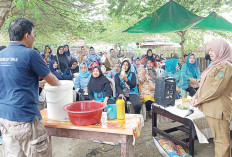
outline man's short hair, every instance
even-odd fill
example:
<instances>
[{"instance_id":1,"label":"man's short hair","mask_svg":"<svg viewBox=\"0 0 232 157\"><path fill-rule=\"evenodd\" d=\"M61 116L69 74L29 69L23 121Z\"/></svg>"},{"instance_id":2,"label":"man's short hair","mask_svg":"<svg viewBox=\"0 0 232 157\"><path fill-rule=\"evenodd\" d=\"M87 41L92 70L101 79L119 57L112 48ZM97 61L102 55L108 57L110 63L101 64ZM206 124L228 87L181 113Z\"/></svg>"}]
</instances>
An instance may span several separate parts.
<instances>
[{"instance_id":1,"label":"man's short hair","mask_svg":"<svg viewBox=\"0 0 232 157\"><path fill-rule=\"evenodd\" d=\"M6 48L6 46L0 46L0 51Z\"/></svg>"},{"instance_id":2,"label":"man's short hair","mask_svg":"<svg viewBox=\"0 0 232 157\"><path fill-rule=\"evenodd\" d=\"M11 22L8 29L10 40L11 41L21 41L23 38L25 33L27 33L31 35L32 29L34 26L34 24L32 22L25 18L18 18L11 21Z\"/></svg>"}]
</instances>

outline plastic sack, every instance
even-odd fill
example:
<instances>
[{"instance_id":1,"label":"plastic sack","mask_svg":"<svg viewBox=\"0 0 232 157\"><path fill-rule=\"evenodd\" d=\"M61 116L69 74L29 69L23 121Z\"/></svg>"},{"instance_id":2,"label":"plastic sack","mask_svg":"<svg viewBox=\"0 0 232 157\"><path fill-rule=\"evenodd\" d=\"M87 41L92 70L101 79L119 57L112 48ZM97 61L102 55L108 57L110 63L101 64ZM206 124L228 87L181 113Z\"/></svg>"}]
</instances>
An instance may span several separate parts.
<instances>
[{"instance_id":1,"label":"plastic sack","mask_svg":"<svg viewBox=\"0 0 232 157\"><path fill-rule=\"evenodd\" d=\"M172 141L165 140L159 139L154 137L154 141L157 148L161 154L165 157L191 157L191 155L187 154L183 148L182 147L182 146L174 144Z\"/></svg>"}]
</instances>

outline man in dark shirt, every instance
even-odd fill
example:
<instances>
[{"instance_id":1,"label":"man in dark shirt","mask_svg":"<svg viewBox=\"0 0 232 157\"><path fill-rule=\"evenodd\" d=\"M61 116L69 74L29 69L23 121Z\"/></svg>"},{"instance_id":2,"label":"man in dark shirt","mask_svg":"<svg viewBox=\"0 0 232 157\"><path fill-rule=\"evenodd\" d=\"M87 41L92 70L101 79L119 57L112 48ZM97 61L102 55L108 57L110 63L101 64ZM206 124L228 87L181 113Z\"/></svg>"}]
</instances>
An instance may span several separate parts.
<instances>
[{"instance_id":1,"label":"man in dark shirt","mask_svg":"<svg viewBox=\"0 0 232 157\"><path fill-rule=\"evenodd\" d=\"M0 52L0 122L0 126L2 134L3 144L3 151L4 157L16 156L21 157L31 157L38 156L51 157L51 152L50 145L46 131L42 121L42 118L38 106L39 86L43 87L45 82L39 82L39 76L43 78L48 84L55 86L61 85L59 81L50 71L38 53L32 49L35 38L34 27L33 23L26 19L20 18L21 19L16 19L11 22L8 30L9 32L10 41L9 46Z\"/></svg>"}]
</instances>

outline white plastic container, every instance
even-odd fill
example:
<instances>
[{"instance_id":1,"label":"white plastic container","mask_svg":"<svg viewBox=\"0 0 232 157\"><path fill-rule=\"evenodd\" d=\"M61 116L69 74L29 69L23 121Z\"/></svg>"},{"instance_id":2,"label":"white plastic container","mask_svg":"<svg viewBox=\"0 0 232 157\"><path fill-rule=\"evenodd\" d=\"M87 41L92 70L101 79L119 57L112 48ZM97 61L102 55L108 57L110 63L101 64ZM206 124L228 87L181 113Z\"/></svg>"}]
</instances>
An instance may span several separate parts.
<instances>
[{"instance_id":1,"label":"white plastic container","mask_svg":"<svg viewBox=\"0 0 232 157\"><path fill-rule=\"evenodd\" d=\"M74 87L73 81L64 80L60 80L61 84L60 86L52 86L46 83L44 89L45 89L45 93L47 104L47 109L48 117L49 119L60 120L66 120L68 119L68 115L67 114L64 110L63 108L65 105L73 102L73 85Z\"/></svg>"}]
</instances>

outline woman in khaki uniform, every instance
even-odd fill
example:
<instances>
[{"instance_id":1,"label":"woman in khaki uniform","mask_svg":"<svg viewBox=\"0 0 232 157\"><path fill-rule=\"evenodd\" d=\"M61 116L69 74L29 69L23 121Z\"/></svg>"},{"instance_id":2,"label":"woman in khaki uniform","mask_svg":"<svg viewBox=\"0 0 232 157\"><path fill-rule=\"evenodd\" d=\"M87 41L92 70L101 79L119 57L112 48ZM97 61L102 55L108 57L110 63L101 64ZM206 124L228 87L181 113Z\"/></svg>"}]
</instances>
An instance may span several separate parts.
<instances>
[{"instance_id":1,"label":"woman in khaki uniform","mask_svg":"<svg viewBox=\"0 0 232 157\"><path fill-rule=\"evenodd\" d=\"M200 87L195 95L192 100L193 106L197 107L203 112L210 127L214 137L215 151L215 157L230 157L230 123L232 108L232 53L231 49L229 45L225 40L221 39L217 39L208 43L207 45L212 62L208 68L202 73L201 78Z\"/></svg>"}]
</instances>

